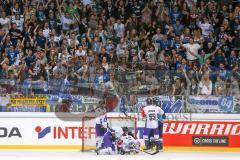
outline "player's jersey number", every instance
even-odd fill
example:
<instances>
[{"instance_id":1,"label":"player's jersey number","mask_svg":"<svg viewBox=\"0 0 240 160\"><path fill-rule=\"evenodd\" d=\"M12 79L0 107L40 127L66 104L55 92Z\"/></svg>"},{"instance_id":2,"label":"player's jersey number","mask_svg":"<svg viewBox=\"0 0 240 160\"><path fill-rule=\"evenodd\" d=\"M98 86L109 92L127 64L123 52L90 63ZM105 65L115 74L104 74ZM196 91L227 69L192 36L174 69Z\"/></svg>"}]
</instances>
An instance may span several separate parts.
<instances>
[{"instance_id":1,"label":"player's jersey number","mask_svg":"<svg viewBox=\"0 0 240 160\"><path fill-rule=\"evenodd\" d=\"M156 121L157 119L157 117L155 113L150 113L148 116L150 121Z\"/></svg>"}]
</instances>

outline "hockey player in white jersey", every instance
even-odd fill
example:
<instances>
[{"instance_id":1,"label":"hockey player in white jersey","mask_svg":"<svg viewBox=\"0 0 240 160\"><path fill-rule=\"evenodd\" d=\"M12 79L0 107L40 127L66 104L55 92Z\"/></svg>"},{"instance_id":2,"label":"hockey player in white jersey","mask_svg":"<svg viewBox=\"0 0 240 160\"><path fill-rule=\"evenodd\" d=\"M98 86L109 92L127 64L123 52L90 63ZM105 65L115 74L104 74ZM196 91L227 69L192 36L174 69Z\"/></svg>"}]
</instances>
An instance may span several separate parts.
<instances>
[{"instance_id":1,"label":"hockey player in white jersey","mask_svg":"<svg viewBox=\"0 0 240 160\"><path fill-rule=\"evenodd\" d=\"M137 140L137 139L132 132L129 132L128 127L122 127L122 129L123 133L118 138L117 144L118 152L123 155L124 154L135 154L139 153L140 145L140 141Z\"/></svg>"},{"instance_id":2,"label":"hockey player in white jersey","mask_svg":"<svg viewBox=\"0 0 240 160\"><path fill-rule=\"evenodd\" d=\"M146 150L152 149L151 148L151 143L153 143L156 145L156 149L155 153L160 152L158 151L162 149L162 142L160 138L160 127L164 126L159 124L162 123L163 123L161 117L165 117L164 111L159 107L155 105L154 106L151 98L148 98L147 101L147 106L143 107L141 111L143 117L146 117L146 119L144 131L145 149Z\"/></svg>"}]
</instances>

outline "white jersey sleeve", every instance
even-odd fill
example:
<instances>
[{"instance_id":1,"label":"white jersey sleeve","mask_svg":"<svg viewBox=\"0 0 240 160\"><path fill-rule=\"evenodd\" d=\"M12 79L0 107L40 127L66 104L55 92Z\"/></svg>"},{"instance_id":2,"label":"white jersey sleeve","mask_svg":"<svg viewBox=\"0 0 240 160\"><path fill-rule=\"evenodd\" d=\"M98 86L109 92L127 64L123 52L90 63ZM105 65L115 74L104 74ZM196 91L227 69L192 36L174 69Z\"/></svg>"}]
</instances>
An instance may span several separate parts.
<instances>
[{"instance_id":1,"label":"white jersey sleeve","mask_svg":"<svg viewBox=\"0 0 240 160\"><path fill-rule=\"evenodd\" d=\"M159 127L158 122L158 117L159 115L163 115L164 114L163 110L159 107L154 105L150 105L143 108L143 109L146 116L146 128L153 129L155 129Z\"/></svg>"},{"instance_id":2,"label":"white jersey sleeve","mask_svg":"<svg viewBox=\"0 0 240 160\"><path fill-rule=\"evenodd\" d=\"M95 123L98 124L102 125L104 128L107 128L107 118L104 114L103 116L101 116L97 118L96 119Z\"/></svg>"}]
</instances>

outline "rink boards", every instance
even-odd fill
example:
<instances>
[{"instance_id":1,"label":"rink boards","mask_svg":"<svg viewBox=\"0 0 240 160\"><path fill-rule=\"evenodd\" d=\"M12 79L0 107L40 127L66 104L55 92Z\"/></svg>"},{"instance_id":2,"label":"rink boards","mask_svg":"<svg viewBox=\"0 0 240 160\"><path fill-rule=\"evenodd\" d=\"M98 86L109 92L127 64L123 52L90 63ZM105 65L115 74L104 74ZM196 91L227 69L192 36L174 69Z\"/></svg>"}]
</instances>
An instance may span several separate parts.
<instances>
[{"instance_id":1,"label":"rink boards","mask_svg":"<svg viewBox=\"0 0 240 160\"><path fill-rule=\"evenodd\" d=\"M0 149L13 150L82 150L82 139L85 139L84 148L94 148L95 142L95 135L94 120L86 124L83 129L81 118L79 118L77 114L66 113L56 116L55 113L0 113ZM240 151L240 114L168 114L165 122L163 139L164 145L166 150L174 150L219 151ZM137 119L137 135L143 143L143 134L144 120L137 114L129 114L129 116ZM107 116L116 117L120 120L113 125L118 127L125 126L128 122L125 120L121 121L121 117L124 119L124 115L120 113L109 113Z\"/></svg>"}]
</instances>

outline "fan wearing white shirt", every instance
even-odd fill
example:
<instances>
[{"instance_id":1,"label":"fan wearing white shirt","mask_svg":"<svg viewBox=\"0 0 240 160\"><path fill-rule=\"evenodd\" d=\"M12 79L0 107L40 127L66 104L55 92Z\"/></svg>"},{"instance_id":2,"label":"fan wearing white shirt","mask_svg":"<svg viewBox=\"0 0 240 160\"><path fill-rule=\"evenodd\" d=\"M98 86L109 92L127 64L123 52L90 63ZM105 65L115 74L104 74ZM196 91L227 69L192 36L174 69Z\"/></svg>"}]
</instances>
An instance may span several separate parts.
<instances>
[{"instance_id":1,"label":"fan wearing white shirt","mask_svg":"<svg viewBox=\"0 0 240 160\"><path fill-rule=\"evenodd\" d=\"M85 56L86 54L86 49L85 51L81 45L78 47L78 49L75 53L76 56Z\"/></svg>"},{"instance_id":2,"label":"fan wearing white shirt","mask_svg":"<svg viewBox=\"0 0 240 160\"><path fill-rule=\"evenodd\" d=\"M114 24L114 29L118 38L123 38L124 37L125 27L123 23L122 24L120 19L119 19L118 18L117 23Z\"/></svg>"},{"instance_id":3,"label":"fan wearing white shirt","mask_svg":"<svg viewBox=\"0 0 240 160\"><path fill-rule=\"evenodd\" d=\"M201 47L199 44L195 43L194 42L193 38L190 38L189 43L183 44L182 45L186 50L186 54L187 60L193 61L197 59L198 50L202 48Z\"/></svg>"},{"instance_id":4,"label":"fan wearing white shirt","mask_svg":"<svg viewBox=\"0 0 240 160\"><path fill-rule=\"evenodd\" d=\"M63 53L62 58L63 62L66 63L67 63L72 56L69 54L67 50L66 49Z\"/></svg>"},{"instance_id":5,"label":"fan wearing white shirt","mask_svg":"<svg viewBox=\"0 0 240 160\"><path fill-rule=\"evenodd\" d=\"M68 12L66 12L64 16L64 13L61 17L62 29L65 31L69 31L70 30L70 26L73 22L73 21L70 17Z\"/></svg>"},{"instance_id":6,"label":"fan wearing white shirt","mask_svg":"<svg viewBox=\"0 0 240 160\"><path fill-rule=\"evenodd\" d=\"M202 34L205 38L208 37L209 33L209 32L213 30L213 26L211 25L206 17L204 17L203 20L204 22L203 23L199 21L197 24L200 29L201 27L202 33Z\"/></svg>"},{"instance_id":7,"label":"fan wearing white shirt","mask_svg":"<svg viewBox=\"0 0 240 160\"><path fill-rule=\"evenodd\" d=\"M49 37L50 29L48 23L46 23L44 24L43 35L46 39L47 38Z\"/></svg>"},{"instance_id":8,"label":"fan wearing white shirt","mask_svg":"<svg viewBox=\"0 0 240 160\"><path fill-rule=\"evenodd\" d=\"M61 43L59 42L63 39L63 35L60 33L58 33L54 30L52 30L52 35L54 35L54 42L59 43Z\"/></svg>"},{"instance_id":9,"label":"fan wearing white shirt","mask_svg":"<svg viewBox=\"0 0 240 160\"><path fill-rule=\"evenodd\" d=\"M2 27L5 31L6 32L8 32L10 27L10 20L7 16L6 18L6 12L2 12L2 15L0 19L0 23Z\"/></svg>"},{"instance_id":10,"label":"fan wearing white shirt","mask_svg":"<svg viewBox=\"0 0 240 160\"><path fill-rule=\"evenodd\" d=\"M210 95L212 94L212 90L213 86L212 82L209 78L209 75L205 74L202 78L202 79L199 84L198 87L199 87L199 91L198 89L199 93L197 94L202 95Z\"/></svg>"},{"instance_id":11,"label":"fan wearing white shirt","mask_svg":"<svg viewBox=\"0 0 240 160\"><path fill-rule=\"evenodd\" d=\"M68 45L72 44L70 43L73 42L75 43L75 45L79 45L79 42L76 38L75 33L71 33L71 35L69 37L68 41Z\"/></svg>"},{"instance_id":12,"label":"fan wearing white shirt","mask_svg":"<svg viewBox=\"0 0 240 160\"><path fill-rule=\"evenodd\" d=\"M17 27L17 29L20 29L18 30L23 31L24 19L23 15L15 14L17 15L12 16L11 19L12 23L16 23Z\"/></svg>"}]
</instances>

